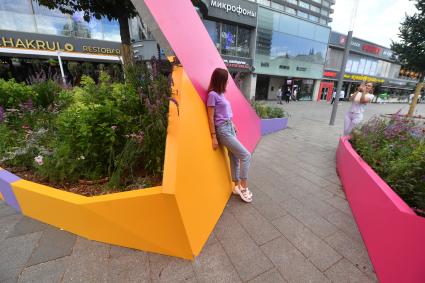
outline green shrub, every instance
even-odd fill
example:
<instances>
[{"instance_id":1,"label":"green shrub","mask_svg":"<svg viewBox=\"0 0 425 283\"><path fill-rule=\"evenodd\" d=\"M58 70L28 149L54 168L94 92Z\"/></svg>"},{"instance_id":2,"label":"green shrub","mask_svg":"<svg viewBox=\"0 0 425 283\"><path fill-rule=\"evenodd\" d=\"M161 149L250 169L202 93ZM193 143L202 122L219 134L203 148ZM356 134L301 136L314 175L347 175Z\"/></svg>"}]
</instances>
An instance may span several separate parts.
<instances>
[{"instance_id":1,"label":"green shrub","mask_svg":"<svg viewBox=\"0 0 425 283\"><path fill-rule=\"evenodd\" d=\"M74 183L80 179L93 180L109 178L109 187L145 186L162 175L167 131L169 98L172 94L168 79L160 74L153 75L146 66L141 64L134 71L140 75L124 83L112 83L109 76L101 71L97 85L91 77L83 76L79 87L62 90L50 82L39 84L31 88L19 84L7 82L8 86L12 83L28 92L7 92L9 97L20 97L20 101L24 101L31 95L35 97L34 90L40 94L34 100L38 107L30 111L26 110L6 111L0 106L0 165L29 169L53 185Z\"/></svg>"},{"instance_id":2,"label":"green shrub","mask_svg":"<svg viewBox=\"0 0 425 283\"><path fill-rule=\"evenodd\" d=\"M374 118L359 128L353 131L351 142L358 153L375 171L380 177L384 179L393 190L408 204L413 208L425 211L425 127L408 119L402 119L398 116L393 116L393 119Z\"/></svg>"},{"instance_id":3,"label":"green shrub","mask_svg":"<svg viewBox=\"0 0 425 283\"><path fill-rule=\"evenodd\" d=\"M34 105L38 107L45 108L49 108L47 107L52 106L56 99L57 99L58 95L62 89L58 84L51 80L47 80L47 81L35 84L31 86L34 92L37 94L34 100Z\"/></svg>"},{"instance_id":4,"label":"green shrub","mask_svg":"<svg viewBox=\"0 0 425 283\"><path fill-rule=\"evenodd\" d=\"M0 105L5 109L19 109L21 105L35 99L36 95L32 89L32 88L22 83L17 83L14 79L7 81L0 79Z\"/></svg>"},{"instance_id":5,"label":"green shrub","mask_svg":"<svg viewBox=\"0 0 425 283\"><path fill-rule=\"evenodd\" d=\"M287 117L287 113L281 108L276 106L270 106L256 101L252 101L251 104L254 109L259 117L262 119L267 119L280 118Z\"/></svg>"}]
</instances>

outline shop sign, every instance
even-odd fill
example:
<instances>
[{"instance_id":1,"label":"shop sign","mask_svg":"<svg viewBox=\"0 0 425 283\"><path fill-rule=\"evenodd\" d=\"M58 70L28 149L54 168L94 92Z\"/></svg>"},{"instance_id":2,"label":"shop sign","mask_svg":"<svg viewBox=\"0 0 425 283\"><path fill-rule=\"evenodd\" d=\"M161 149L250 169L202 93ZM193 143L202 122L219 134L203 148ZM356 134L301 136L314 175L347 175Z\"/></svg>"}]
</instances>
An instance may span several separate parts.
<instances>
[{"instance_id":1,"label":"shop sign","mask_svg":"<svg viewBox=\"0 0 425 283\"><path fill-rule=\"evenodd\" d=\"M393 59L394 55L392 50L382 47L376 45L359 39L354 38L353 37L350 50L357 51L364 53L368 53L381 58L386 59ZM337 45L345 48L346 40L346 36L335 32L331 32L330 44Z\"/></svg>"},{"instance_id":2,"label":"shop sign","mask_svg":"<svg viewBox=\"0 0 425 283\"><path fill-rule=\"evenodd\" d=\"M337 77L337 72L327 71L325 71L324 74L325 77Z\"/></svg>"},{"instance_id":3,"label":"shop sign","mask_svg":"<svg viewBox=\"0 0 425 283\"><path fill-rule=\"evenodd\" d=\"M349 80L366 82L379 83L384 83L385 81L384 79L363 75L345 74L344 77L344 79L349 79Z\"/></svg>"},{"instance_id":4,"label":"shop sign","mask_svg":"<svg viewBox=\"0 0 425 283\"><path fill-rule=\"evenodd\" d=\"M392 85L405 86L407 86L407 82L400 81L388 80L388 83Z\"/></svg>"},{"instance_id":5,"label":"shop sign","mask_svg":"<svg viewBox=\"0 0 425 283\"><path fill-rule=\"evenodd\" d=\"M247 1L241 0L202 0L206 5L208 9L208 17L223 19L233 22L239 23L251 26L256 28L257 20L258 8L258 4Z\"/></svg>"},{"instance_id":6,"label":"shop sign","mask_svg":"<svg viewBox=\"0 0 425 283\"><path fill-rule=\"evenodd\" d=\"M70 37L55 36L39 34L14 32L15 31L6 31L0 30L0 48L9 48L42 51L78 52L80 53L104 55L121 55L121 44L119 43L96 40Z\"/></svg>"},{"instance_id":7,"label":"shop sign","mask_svg":"<svg viewBox=\"0 0 425 283\"><path fill-rule=\"evenodd\" d=\"M247 71L251 70L252 64L252 59L240 58L237 57L223 56L223 60L225 64L228 68L237 69L242 69Z\"/></svg>"}]
</instances>

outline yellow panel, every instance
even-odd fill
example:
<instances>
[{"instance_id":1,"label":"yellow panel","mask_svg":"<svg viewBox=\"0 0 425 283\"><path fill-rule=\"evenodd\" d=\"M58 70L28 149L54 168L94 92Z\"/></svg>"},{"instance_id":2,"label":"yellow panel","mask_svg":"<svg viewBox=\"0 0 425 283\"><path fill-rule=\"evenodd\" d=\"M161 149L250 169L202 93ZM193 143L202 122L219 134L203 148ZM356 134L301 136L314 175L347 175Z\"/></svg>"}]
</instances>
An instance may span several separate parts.
<instances>
[{"instance_id":1,"label":"yellow panel","mask_svg":"<svg viewBox=\"0 0 425 283\"><path fill-rule=\"evenodd\" d=\"M12 184L15 194L19 201L23 214L33 218L66 230L89 239L148 251L181 257L189 259L193 257L178 211L174 197L161 194L161 187L89 198L58 190L41 185L21 180Z\"/></svg>"},{"instance_id":2,"label":"yellow panel","mask_svg":"<svg viewBox=\"0 0 425 283\"><path fill-rule=\"evenodd\" d=\"M179 114L176 106L171 102L165 156L163 186L153 188L93 197L85 197L22 180L13 183L12 187L23 214L90 239L132 248L190 259L199 254L220 216L231 193L231 183L227 158L224 149L212 151L205 106L181 67L175 69L173 76L175 97L179 103Z\"/></svg>"},{"instance_id":3,"label":"yellow panel","mask_svg":"<svg viewBox=\"0 0 425 283\"><path fill-rule=\"evenodd\" d=\"M231 182L226 155L224 150L213 151L208 122L205 103L202 101L182 68L177 68L174 75L181 79L176 84L179 90L180 115L177 123L173 123L173 127L178 125L177 135L173 137L173 146L179 149L172 152L167 152L167 158L171 154L179 156L172 160L178 163L165 162L165 173L176 171L177 180L174 186L178 204L194 255L198 255L213 229L221 214L228 200L231 190ZM164 190L168 189L166 185L168 175L164 175ZM175 132L169 132L167 144L170 139L170 134Z\"/></svg>"}]
</instances>

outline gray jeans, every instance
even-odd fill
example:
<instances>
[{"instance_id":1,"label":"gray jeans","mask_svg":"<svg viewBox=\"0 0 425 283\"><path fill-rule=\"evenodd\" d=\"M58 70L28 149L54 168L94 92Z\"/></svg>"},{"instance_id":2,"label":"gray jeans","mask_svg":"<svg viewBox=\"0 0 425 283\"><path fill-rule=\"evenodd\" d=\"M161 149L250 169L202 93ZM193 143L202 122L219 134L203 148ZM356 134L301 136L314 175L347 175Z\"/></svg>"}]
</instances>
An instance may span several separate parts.
<instances>
[{"instance_id":1,"label":"gray jeans","mask_svg":"<svg viewBox=\"0 0 425 283\"><path fill-rule=\"evenodd\" d=\"M240 143L236 136L236 132L231 121L227 121L216 128L216 132L219 144L224 146L227 148L230 160L231 172L233 182L238 182L241 180L246 180L248 177L248 172L250 164L251 156L250 152Z\"/></svg>"}]
</instances>

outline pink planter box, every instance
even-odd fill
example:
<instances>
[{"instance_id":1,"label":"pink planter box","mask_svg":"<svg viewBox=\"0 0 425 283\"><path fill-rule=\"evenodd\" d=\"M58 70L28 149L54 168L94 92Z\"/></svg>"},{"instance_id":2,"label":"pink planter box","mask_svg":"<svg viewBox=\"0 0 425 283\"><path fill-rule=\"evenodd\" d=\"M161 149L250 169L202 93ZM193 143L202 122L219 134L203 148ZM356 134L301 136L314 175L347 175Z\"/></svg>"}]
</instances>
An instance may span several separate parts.
<instances>
[{"instance_id":1,"label":"pink planter box","mask_svg":"<svg viewBox=\"0 0 425 283\"><path fill-rule=\"evenodd\" d=\"M346 137L342 137L337 150L337 169L348 200L368 251L371 260L380 282L392 282L396 283L407 282L411 283L418 282L425 283L425 218L416 215L410 207L387 185L354 150Z\"/></svg>"}]
</instances>

